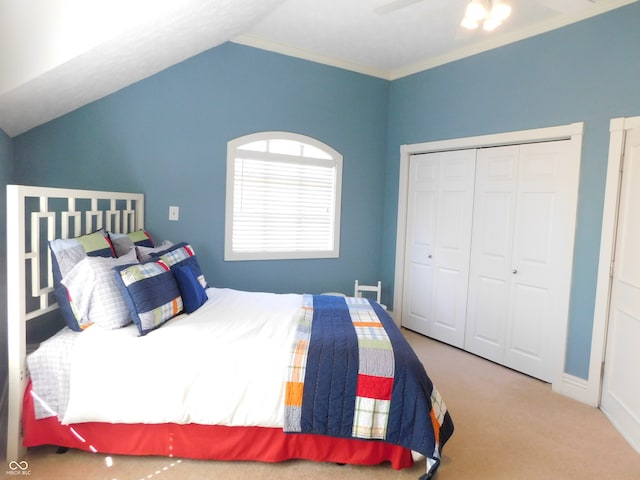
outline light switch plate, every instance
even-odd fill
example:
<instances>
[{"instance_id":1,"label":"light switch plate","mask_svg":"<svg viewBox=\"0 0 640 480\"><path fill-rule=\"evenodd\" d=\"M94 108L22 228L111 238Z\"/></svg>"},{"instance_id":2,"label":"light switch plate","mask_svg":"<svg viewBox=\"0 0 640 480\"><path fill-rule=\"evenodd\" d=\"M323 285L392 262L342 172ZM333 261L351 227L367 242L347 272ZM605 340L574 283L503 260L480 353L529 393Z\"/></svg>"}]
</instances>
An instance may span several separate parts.
<instances>
[{"instance_id":1,"label":"light switch plate","mask_svg":"<svg viewBox=\"0 0 640 480\"><path fill-rule=\"evenodd\" d=\"M179 207L177 206L170 206L169 209L169 220L172 221L178 221L179 219Z\"/></svg>"}]
</instances>

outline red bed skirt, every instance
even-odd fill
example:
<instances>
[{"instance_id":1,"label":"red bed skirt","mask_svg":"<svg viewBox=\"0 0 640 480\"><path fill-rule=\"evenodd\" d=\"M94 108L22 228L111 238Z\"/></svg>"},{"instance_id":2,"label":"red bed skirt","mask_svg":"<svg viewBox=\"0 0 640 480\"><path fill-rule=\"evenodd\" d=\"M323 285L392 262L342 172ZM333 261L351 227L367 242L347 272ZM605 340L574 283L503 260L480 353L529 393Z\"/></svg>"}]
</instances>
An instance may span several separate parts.
<instances>
[{"instance_id":1,"label":"red bed skirt","mask_svg":"<svg viewBox=\"0 0 640 480\"><path fill-rule=\"evenodd\" d=\"M413 463L411 452L405 448L383 442L335 438L321 435L301 434L286 434L279 428L213 426L194 424L181 425L175 424L129 424L87 423L63 425L54 417L39 420L35 419L30 383L23 399L23 416L24 446L29 447L44 445L53 445L107 454L168 456L180 458L274 462L296 459L349 464L372 465L388 461L395 470L410 467Z\"/></svg>"}]
</instances>

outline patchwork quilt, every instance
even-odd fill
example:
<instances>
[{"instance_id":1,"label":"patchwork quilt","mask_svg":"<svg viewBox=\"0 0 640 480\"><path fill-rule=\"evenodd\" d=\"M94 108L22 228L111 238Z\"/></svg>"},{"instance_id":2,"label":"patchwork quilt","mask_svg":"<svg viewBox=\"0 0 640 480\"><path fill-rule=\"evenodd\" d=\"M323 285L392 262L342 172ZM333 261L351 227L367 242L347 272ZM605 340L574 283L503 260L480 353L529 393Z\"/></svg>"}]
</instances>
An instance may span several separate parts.
<instances>
[{"instance_id":1,"label":"patchwork quilt","mask_svg":"<svg viewBox=\"0 0 640 480\"><path fill-rule=\"evenodd\" d=\"M383 441L403 446L420 453L427 459L427 472L422 478L430 478L438 468L442 447L453 432L453 423L445 405L418 358L391 318L378 304L367 299L321 295L304 295L302 312L297 329L287 373L284 418L284 428L286 432L312 433L344 438L357 438Z\"/></svg>"}]
</instances>

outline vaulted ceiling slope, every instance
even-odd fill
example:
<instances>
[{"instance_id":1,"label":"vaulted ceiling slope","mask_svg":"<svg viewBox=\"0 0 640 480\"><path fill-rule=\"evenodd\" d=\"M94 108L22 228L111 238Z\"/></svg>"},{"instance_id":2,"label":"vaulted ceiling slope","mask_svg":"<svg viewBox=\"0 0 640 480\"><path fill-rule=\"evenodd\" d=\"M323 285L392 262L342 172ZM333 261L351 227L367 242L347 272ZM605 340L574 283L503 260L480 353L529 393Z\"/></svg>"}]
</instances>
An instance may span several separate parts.
<instances>
[{"instance_id":1,"label":"vaulted ceiling slope","mask_svg":"<svg viewBox=\"0 0 640 480\"><path fill-rule=\"evenodd\" d=\"M506 0L514 7L510 18L494 32L466 30L459 25L469 0L101 0L48 0L44 2L0 0L0 128L12 137L138 81L210 48L232 41L392 80L590 17L639 0Z\"/></svg>"}]
</instances>

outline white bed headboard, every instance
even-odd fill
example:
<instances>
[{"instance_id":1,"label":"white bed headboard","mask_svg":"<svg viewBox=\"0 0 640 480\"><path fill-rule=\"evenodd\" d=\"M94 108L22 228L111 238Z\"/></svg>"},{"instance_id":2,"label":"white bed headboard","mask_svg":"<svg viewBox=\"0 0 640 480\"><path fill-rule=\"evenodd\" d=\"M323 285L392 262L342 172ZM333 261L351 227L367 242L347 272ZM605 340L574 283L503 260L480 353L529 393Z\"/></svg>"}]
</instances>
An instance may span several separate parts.
<instances>
[{"instance_id":1,"label":"white bed headboard","mask_svg":"<svg viewBox=\"0 0 640 480\"><path fill-rule=\"evenodd\" d=\"M100 228L117 233L127 233L144 228L144 194L138 194L13 185L7 185L7 321L9 386L7 442L7 461L19 460L25 453L22 446L21 423L22 398L28 381L28 374L26 366L26 322L56 309L50 254L47 241L57 238L69 238L92 232Z\"/></svg>"}]
</instances>

